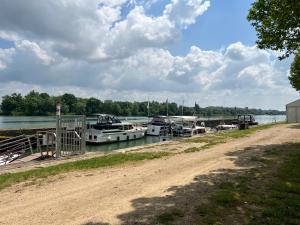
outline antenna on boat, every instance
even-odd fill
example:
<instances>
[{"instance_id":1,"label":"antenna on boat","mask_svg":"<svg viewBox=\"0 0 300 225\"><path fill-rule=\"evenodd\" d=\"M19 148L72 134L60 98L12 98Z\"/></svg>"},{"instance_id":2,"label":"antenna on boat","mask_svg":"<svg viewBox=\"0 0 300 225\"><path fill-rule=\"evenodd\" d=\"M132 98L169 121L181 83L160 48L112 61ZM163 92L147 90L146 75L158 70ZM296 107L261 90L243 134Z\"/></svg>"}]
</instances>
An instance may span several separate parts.
<instances>
[{"instance_id":1,"label":"antenna on boat","mask_svg":"<svg viewBox=\"0 0 300 225\"><path fill-rule=\"evenodd\" d=\"M169 116L168 109L168 98L166 101L167 113L167 118Z\"/></svg>"},{"instance_id":2,"label":"antenna on boat","mask_svg":"<svg viewBox=\"0 0 300 225\"><path fill-rule=\"evenodd\" d=\"M150 109L149 96L148 98L147 108L148 112L148 123L149 121L150 113Z\"/></svg>"}]
</instances>

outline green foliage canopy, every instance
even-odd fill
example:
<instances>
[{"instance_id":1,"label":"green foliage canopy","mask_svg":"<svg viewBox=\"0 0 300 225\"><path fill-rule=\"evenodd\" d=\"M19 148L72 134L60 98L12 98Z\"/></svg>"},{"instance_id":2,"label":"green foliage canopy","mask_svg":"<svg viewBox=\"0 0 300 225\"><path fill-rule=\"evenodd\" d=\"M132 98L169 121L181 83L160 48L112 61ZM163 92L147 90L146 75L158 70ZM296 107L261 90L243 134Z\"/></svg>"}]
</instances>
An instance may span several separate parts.
<instances>
[{"instance_id":1,"label":"green foliage canopy","mask_svg":"<svg viewBox=\"0 0 300 225\"><path fill-rule=\"evenodd\" d=\"M126 102L106 100L104 101L94 98L84 99L86 98L79 98L71 94L65 94L61 96L50 96L46 93L40 93L33 91L24 96L15 93L11 95L7 95L2 98L1 110L3 115L26 115L30 116L43 115L55 115L56 104L60 101L63 114L84 114L89 115L99 113L113 114L117 116L148 116L148 107L147 109L148 102ZM195 107L184 107L183 111L185 115L195 115L207 117L214 116L234 116L237 114L243 114L248 113L260 115L265 114L273 115L278 114L283 114L284 112L273 110L250 109L246 108L224 107L210 107L202 108L197 104L195 102ZM152 101L150 104L150 116L157 115L167 115L167 107L169 116L181 115L182 106L178 105L175 103L168 103L168 108L166 102L162 103Z\"/></svg>"},{"instance_id":2,"label":"green foliage canopy","mask_svg":"<svg viewBox=\"0 0 300 225\"><path fill-rule=\"evenodd\" d=\"M295 57L293 62L291 66L289 79L292 86L298 91L300 91L300 52L298 52Z\"/></svg>"},{"instance_id":3,"label":"green foliage canopy","mask_svg":"<svg viewBox=\"0 0 300 225\"><path fill-rule=\"evenodd\" d=\"M256 29L258 38L257 43L258 47L262 49L266 49L277 50L284 52L278 59L282 59L287 57L292 54L296 53L300 46L300 0L256 0L252 5L251 9L249 10L248 19L254 27Z\"/></svg>"}]
</instances>

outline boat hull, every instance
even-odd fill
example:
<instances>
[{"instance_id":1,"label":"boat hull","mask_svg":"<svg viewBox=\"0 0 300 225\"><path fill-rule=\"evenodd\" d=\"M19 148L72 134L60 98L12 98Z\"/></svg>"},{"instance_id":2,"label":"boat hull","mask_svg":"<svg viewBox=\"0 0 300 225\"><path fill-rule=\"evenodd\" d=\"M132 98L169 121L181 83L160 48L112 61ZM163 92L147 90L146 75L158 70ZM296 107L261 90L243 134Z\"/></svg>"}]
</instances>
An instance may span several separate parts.
<instances>
[{"instance_id":1,"label":"boat hull","mask_svg":"<svg viewBox=\"0 0 300 225\"><path fill-rule=\"evenodd\" d=\"M143 138L145 135L146 129L144 128L135 128L133 129L116 132L110 132L112 133L106 132L105 133L99 130L93 129L88 129L86 133L86 143L91 144L98 144L109 143L127 141Z\"/></svg>"},{"instance_id":2,"label":"boat hull","mask_svg":"<svg viewBox=\"0 0 300 225\"><path fill-rule=\"evenodd\" d=\"M167 125L155 125L149 124L147 128L147 135L152 136L160 136L164 134L169 132L169 126Z\"/></svg>"},{"instance_id":3,"label":"boat hull","mask_svg":"<svg viewBox=\"0 0 300 225\"><path fill-rule=\"evenodd\" d=\"M185 127L180 129L176 129L173 131L173 135L175 136L182 137L191 137L195 135L201 134L206 132L205 127L201 127L197 126L194 128L189 128Z\"/></svg>"}]
</instances>

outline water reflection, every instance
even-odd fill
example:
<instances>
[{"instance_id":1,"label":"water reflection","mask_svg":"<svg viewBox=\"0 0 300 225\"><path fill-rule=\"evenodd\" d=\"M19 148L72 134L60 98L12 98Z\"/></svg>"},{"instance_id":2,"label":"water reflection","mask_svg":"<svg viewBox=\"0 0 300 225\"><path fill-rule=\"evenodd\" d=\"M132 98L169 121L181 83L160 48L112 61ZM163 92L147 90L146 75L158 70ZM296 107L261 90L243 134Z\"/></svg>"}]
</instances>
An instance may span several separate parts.
<instances>
[{"instance_id":1,"label":"water reflection","mask_svg":"<svg viewBox=\"0 0 300 225\"><path fill-rule=\"evenodd\" d=\"M87 145L86 148L87 151L96 151L109 152L115 150L123 149L137 146L141 146L147 144L156 143L160 141L159 137L151 136L145 136L145 137L140 139L122 142L111 143L109 144L91 145Z\"/></svg>"}]
</instances>

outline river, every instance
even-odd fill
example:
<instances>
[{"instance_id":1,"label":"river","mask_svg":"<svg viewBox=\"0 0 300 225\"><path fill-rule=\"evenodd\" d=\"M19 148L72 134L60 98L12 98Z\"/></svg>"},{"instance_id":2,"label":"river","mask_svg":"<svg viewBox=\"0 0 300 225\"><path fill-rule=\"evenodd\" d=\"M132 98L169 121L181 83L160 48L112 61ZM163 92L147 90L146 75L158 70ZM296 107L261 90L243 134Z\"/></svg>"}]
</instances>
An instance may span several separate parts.
<instances>
[{"instance_id":1,"label":"river","mask_svg":"<svg viewBox=\"0 0 300 225\"><path fill-rule=\"evenodd\" d=\"M55 116L0 116L0 129L11 128L40 128L55 127ZM268 115L259 115L254 117L259 124L273 123L272 122L278 121L277 122L286 120L286 116L284 115L276 115L272 116ZM127 121L135 123L145 122L149 121L147 117L118 117L122 120L127 120ZM212 117L208 118L199 118L204 120L209 119L219 119L222 117Z\"/></svg>"}]
</instances>

